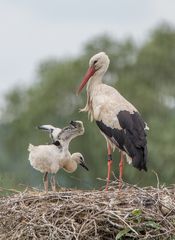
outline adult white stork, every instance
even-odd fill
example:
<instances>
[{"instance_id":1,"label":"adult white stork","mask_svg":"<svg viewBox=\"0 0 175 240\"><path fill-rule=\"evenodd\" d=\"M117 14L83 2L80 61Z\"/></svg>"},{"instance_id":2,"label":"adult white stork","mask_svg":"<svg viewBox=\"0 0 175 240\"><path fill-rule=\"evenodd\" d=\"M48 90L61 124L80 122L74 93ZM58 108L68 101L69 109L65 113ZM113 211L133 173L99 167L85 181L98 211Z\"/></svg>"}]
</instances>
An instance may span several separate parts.
<instances>
[{"instance_id":1,"label":"adult white stork","mask_svg":"<svg viewBox=\"0 0 175 240\"><path fill-rule=\"evenodd\" d=\"M140 114L135 107L122 96L117 90L112 87L107 85L102 82L103 77L107 70L109 65L110 61L108 57L104 52L100 52L92 57L89 62L89 68L82 81L77 92L79 94L87 82L87 102L85 108L81 110L87 112L91 117L91 122L94 118L101 132L104 136L106 140L107 144L108 154L108 169L106 189L107 191L110 178L111 167L112 161L112 157L111 150L117 148L121 152L121 156L119 166L120 171L119 178L119 188L121 188L121 184L123 169L123 159L125 155L128 162L132 164L136 169L147 171L147 145L146 134L145 130L149 128L143 120Z\"/></svg>"}]
</instances>

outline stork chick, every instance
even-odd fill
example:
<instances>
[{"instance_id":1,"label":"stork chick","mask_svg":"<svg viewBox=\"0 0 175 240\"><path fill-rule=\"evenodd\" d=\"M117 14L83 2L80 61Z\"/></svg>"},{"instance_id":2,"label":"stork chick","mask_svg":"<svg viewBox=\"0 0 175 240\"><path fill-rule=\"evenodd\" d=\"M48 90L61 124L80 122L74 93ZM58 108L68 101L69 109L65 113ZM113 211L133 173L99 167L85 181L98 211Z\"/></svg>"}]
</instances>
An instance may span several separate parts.
<instances>
[{"instance_id":1,"label":"stork chick","mask_svg":"<svg viewBox=\"0 0 175 240\"><path fill-rule=\"evenodd\" d=\"M78 90L78 95L87 83L87 103L85 108L81 110L87 112L91 116L91 120L95 120L98 127L105 138L107 143L108 153L108 169L106 189L107 191L110 178L112 159L111 150L117 148L121 153L120 163L119 166L120 170L119 181L119 188L121 188L121 183L123 171L123 157L126 156L127 161L133 165L136 169L147 171L147 145L146 134L145 130L149 128L148 127L135 107L129 102L114 88L103 83L103 77L107 70L110 62L109 58L104 52L100 52L92 57L89 62L89 68L82 81Z\"/></svg>"},{"instance_id":2,"label":"stork chick","mask_svg":"<svg viewBox=\"0 0 175 240\"><path fill-rule=\"evenodd\" d=\"M77 168L78 164L85 168L87 170L89 169L86 167L84 159L81 153L74 153L71 155L69 151L69 144L72 139L84 133L84 129L83 124L81 121L71 121L69 125L69 126L66 127L62 129L57 138L57 141L52 144L48 145L44 145L34 146L31 144L29 144L28 151L30 152L29 155L29 160L32 167L41 172L44 173L44 179L43 177L45 191L48 192L48 173L52 173L51 180L51 186L53 191L56 191L56 186L55 175L58 171L59 169L63 168L65 171L70 172L74 172Z\"/></svg>"}]
</instances>

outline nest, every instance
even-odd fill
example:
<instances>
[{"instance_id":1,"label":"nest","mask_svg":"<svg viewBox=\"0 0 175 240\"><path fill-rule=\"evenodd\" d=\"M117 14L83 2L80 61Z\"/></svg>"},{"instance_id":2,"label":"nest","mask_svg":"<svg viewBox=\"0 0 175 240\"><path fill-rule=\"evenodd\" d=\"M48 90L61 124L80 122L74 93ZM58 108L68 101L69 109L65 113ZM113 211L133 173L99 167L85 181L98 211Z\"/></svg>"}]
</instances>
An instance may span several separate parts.
<instances>
[{"instance_id":1,"label":"nest","mask_svg":"<svg viewBox=\"0 0 175 240\"><path fill-rule=\"evenodd\" d=\"M157 188L150 187L144 188L140 188L126 184L120 192L115 181L110 186L109 192L96 190L88 191L61 189L58 193L50 192L46 194L43 192L35 190L28 190L6 197L0 198L0 239L19 239L53 239L84 240L139 239L171 239L175 234L175 186L167 188L163 187Z\"/></svg>"}]
</instances>

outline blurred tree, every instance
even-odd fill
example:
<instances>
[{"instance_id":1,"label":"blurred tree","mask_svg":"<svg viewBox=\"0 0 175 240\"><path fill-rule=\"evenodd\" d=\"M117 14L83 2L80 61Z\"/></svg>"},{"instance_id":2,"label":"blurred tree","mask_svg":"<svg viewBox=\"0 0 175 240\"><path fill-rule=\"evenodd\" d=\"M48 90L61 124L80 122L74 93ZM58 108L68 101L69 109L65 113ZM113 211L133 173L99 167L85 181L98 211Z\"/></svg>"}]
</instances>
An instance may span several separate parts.
<instances>
[{"instance_id":1,"label":"blurred tree","mask_svg":"<svg viewBox=\"0 0 175 240\"><path fill-rule=\"evenodd\" d=\"M83 121L86 129L84 136L78 138L71 143L71 152L80 151L84 155L90 170L91 171L87 172L80 168L72 175L61 172L58 175L58 182L62 185L72 187L90 188L97 187L105 184L96 178L106 178L107 165L106 146L103 138L97 128L95 123L91 124L87 118L87 114L82 113L80 114L78 110L85 105L85 90L82 96L76 97L75 92L88 65L88 61L91 56L100 51L104 51L109 55L111 62L109 70L105 77L107 83L114 86L131 102L138 108L150 128L148 135L149 155L149 169L148 173L141 172L127 165L124 174L124 180L134 184L145 185L156 185L156 178L151 170L155 170L159 175L161 183L173 183L175 179L174 173L175 169L174 161L175 151L174 145L175 139L174 125L175 121L175 71L174 67L175 57L175 29L167 24L163 24L154 30L142 46L138 47L131 38L124 41L117 41L106 35L100 36L87 43L83 50L82 55L74 59L50 60L41 63L38 69L38 80L28 89L17 88L10 92L6 97L6 105L1 118L0 130L1 128L0 145L1 154L0 161L0 174L1 185L9 187L21 183L34 186L40 186L41 182L41 174L33 170L29 165L27 149L29 142L35 144L48 143L48 135L38 131L35 127L41 124L52 124L59 127L64 127L71 119L78 119ZM113 169L116 176L118 176L118 152L114 152L114 160Z\"/></svg>"}]
</instances>

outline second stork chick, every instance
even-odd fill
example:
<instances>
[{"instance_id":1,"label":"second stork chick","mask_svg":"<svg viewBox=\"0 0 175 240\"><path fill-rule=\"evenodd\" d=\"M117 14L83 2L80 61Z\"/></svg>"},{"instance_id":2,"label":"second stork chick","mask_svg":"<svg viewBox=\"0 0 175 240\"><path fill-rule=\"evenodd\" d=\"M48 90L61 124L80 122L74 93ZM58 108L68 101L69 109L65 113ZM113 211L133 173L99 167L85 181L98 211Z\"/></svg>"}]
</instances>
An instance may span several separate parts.
<instances>
[{"instance_id":1,"label":"second stork chick","mask_svg":"<svg viewBox=\"0 0 175 240\"><path fill-rule=\"evenodd\" d=\"M66 171L72 173L70 172L74 172L77 168L78 164L85 168L87 170L88 170L83 157L81 153L73 153L72 156L69 150L69 144L72 139L84 133L84 127L82 122L80 121L71 121L69 125L61 130L57 137L57 140L53 143L49 145L44 145L34 146L31 144L29 144L28 151L30 152L29 155L29 160L32 167L41 172L44 173L44 179L43 177L45 191L48 192L48 173L52 173L51 180L51 186L53 191L56 191L56 184L55 175L58 171L58 170L62 168Z\"/></svg>"}]
</instances>

